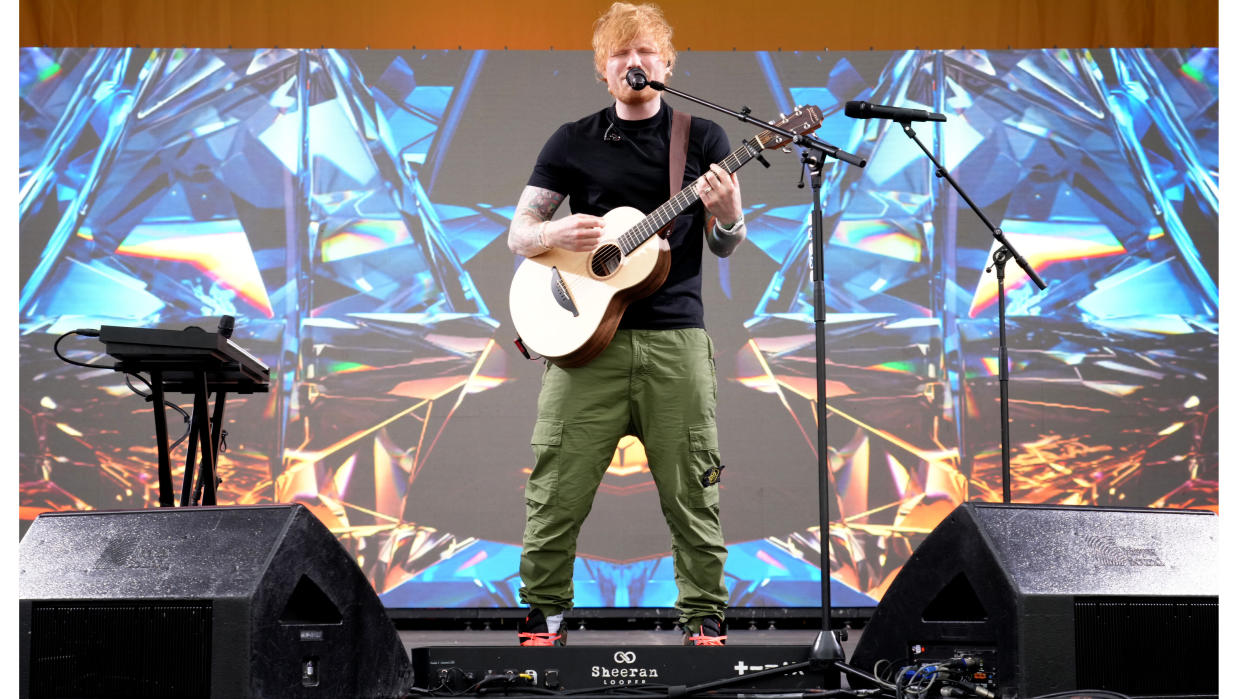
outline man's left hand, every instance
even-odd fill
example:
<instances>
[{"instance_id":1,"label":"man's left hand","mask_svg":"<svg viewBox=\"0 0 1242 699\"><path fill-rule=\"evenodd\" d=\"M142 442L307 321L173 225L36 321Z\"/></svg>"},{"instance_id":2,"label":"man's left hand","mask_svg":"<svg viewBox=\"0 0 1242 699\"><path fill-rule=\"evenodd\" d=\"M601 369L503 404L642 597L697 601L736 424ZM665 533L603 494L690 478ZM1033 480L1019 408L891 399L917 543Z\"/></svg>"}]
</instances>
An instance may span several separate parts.
<instances>
[{"instance_id":1,"label":"man's left hand","mask_svg":"<svg viewBox=\"0 0 1242 699\"><path fill-rule=\"evenodd\" d=\"M696 191L709 213L714 216L721 225L727 227L742 217L743 213L739 183L735 173L729 173L718 164L711 164L709 171L699 178L696 184Z\"/></svg>"}]
</instances>

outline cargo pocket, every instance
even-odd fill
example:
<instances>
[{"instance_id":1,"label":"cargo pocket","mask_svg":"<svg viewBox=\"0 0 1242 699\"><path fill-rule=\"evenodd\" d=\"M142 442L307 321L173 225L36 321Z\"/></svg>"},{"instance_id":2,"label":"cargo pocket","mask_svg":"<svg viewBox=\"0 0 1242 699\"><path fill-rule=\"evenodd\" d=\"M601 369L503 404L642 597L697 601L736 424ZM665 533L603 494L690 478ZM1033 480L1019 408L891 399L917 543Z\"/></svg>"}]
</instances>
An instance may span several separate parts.
<instances>
[{"instance_id":1,"label":"cargo pocket","mask_svg":"<svg viewBox=\"0 0 1242 699\"><path fill-rule=\"evenodd\" d=\"M710 370L713 411L718 397L718 386L717 369L714 344L709 334L704 331L707 340L708 364ZM714 436L715 427L714 424L712 427ZM716 440L713 437L713 445Z\"/></svg>"},{"instance_id":2,"label":"cargo pocket","mask_svg":"<svg viewBox=\"0 0 1242 699\"><path fill-rule=\"evenodd\" d=\"M719 468L720 464L717 430L715 423L705 423L689 427L689 460L691 473L686 474L689 489L688 504L696 508L716 506L719 500L719 487L717 483L705 487L701 482L705 473L714 468Z\"/></svg>"},{"instance_id":3,"label":"cargo pocket","mask_svg":"<svg viewBox=\"0 0 1242 699\"><path fill-rule=\"evenodd\" d=\"M559 479L559 471L563 424L561 420L541 420L536 421L530 444L535 456L535 465L527 481L525 492L526 499L541 504L553 503Z\"/></svg>"}]
</instances>

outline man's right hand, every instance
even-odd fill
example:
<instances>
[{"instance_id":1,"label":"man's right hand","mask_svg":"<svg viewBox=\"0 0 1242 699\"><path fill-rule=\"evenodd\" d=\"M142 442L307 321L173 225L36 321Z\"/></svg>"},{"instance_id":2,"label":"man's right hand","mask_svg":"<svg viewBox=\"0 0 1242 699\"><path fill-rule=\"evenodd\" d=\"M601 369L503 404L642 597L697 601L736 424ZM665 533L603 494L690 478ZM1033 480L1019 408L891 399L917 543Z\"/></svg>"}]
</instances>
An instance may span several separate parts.
<instances>
[{"instance_id":1,"label":"man's right hand","mask_svg":"<svg viewBox=\"0 0 1242 699\"><path fill-rule=\"evenodd\" d=\"M584 214L574 214L560 219L543 224L543 241L545 245L577 252L590 251L598 245L603 235L605 222L603 218Z\"/></svg>"}]
</instances>

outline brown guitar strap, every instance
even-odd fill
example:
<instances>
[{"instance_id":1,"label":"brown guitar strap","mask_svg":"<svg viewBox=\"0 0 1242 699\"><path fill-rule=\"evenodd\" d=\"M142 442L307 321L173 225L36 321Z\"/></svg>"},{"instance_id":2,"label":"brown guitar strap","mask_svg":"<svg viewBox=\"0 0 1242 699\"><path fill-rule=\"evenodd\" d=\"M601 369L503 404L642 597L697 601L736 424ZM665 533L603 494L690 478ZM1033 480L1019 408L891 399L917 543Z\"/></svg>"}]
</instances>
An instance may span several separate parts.
<instances>
[{"instance_id":1,"label":"brown guitar strap","mask_svg":"<svg viewBox=\"0 0 1242 699\"><path fill-rule=\"evenodd\" d=\"M670 140L669 163L670 199L681 191L687 157L689 134L691 119L690 115L673 109L672 122Z\"/></svg>"}]
</instances>

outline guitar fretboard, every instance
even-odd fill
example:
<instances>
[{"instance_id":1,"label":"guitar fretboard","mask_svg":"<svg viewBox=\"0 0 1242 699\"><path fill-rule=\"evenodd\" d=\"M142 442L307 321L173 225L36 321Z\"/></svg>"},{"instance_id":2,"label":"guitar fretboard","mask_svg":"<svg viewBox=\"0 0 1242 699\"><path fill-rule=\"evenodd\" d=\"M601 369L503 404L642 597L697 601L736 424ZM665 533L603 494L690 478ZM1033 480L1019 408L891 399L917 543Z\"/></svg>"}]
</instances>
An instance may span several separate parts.
<instances>
[{"instance_id":1,"label":"guitar fretboard","mask_svg":"<svg viewBox=\"0 0 1242 699\"><path fill-rule=\"evenodd\" d=\"M618 238L618 242L625 255L629 254L675 218L700 199L692 183L659 207ZM753 138L744 140L740 146L718 164L730 173L734 173L763 150L758 136Z\"/></svg>"}]
</instances>

